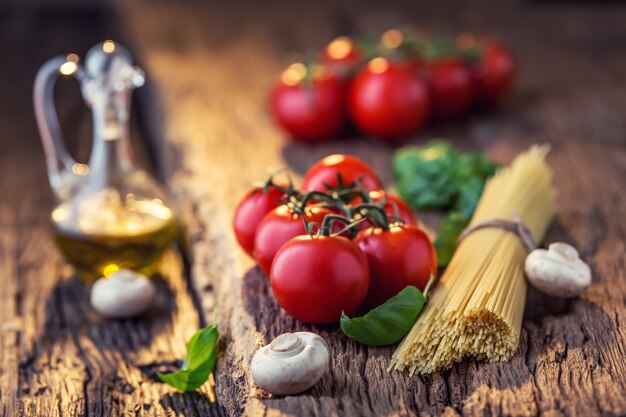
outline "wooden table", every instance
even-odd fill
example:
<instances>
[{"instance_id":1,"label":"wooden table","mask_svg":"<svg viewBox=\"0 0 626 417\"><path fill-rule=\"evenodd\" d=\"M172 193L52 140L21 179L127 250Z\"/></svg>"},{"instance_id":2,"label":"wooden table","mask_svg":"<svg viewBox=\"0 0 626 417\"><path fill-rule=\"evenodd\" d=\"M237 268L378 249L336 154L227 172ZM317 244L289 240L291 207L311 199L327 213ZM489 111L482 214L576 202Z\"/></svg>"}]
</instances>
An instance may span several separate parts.
<instances>
[{"instance_id":1,"label":"wooden table","mask_svg":"<svg viewBox=\"0 0 626 417\"><path fill-rule=\"evenodd\" d=\"M4 11L0 14L0 50L5 58L1 61L0 133L0 416L210 415L295 416L411 416L415 415L626 416L626 83L626 8L619 4L462 2L418 6L410 2L264 2L120 2L114 8ZM267 91L277 74L299 51L314 50L337 34L380 30L407 22L422 24L437 30L490 32L504 38L518 54L521 71L516 90L498 112L475 116L459 123L428 128L410 142L419 143L444 135L464 149L483 149L503 164L534 142L552 143L549 160L558 192L557 215L546 240L564 240L577 246L594 271L593 285L582 299L563 301L529 291L519 350L510 363L483 364L469 359L447 371L420 378L386 371L392 348L366 348L345 339L336 328L301 325L281 311L272 297L266 278L236 246L230 225L234 204L251 182L264 177L267 167L289 166L298 176L319 157L338 151L358 155L374 165L388 186L393 186L390 169L393 147L358 137L311 147L286 142L266 113ZM83 54L92 43L109 36L123 39L149 73L150 84L136 95L134 140L142 165L156 167L177 198L189 230L193 262L187 267L178 249L168 254L163 262L157 306L149 316L134 320L103 320L90 310L87 290L57 253L48 232L47 218L52 202L30 104L30 86L39 65L52 54L74 51ZM254 385L247 370L254 351L280 333L302 329L317 331L330 342L333 369L311 391L295 396L273 399ZM222 340L216 378L195 393L181 394L156 380L156 372L178 363L185 353L185 342L196 329L211 320L216 309ZM68 83L59 87L61 121L73 149L83 158L89 151L90 122L76 88Z\"/></svg>"}]
</instances>

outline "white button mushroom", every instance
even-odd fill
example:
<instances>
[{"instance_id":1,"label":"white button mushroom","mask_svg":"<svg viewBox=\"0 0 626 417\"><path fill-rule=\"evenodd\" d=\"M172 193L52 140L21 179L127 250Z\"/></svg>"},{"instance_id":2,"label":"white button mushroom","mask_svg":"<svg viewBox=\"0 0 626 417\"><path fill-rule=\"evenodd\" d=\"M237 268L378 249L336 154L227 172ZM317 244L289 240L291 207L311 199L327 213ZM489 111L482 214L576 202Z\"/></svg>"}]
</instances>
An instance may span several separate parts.
<instances>
[{"instance_id":1,"label":"white button mushroom","mask_svg":"<svg viewBox=\"0 0 626 417\"><path fill-rule=\"evenodd\" d=\"M126 318L138 315L146 310L150 307L155 297L155 287L151 280L145 276L129 270L121 270L112 274L108 277L103 277L96 281L91 290L91 295L90 299L92 306L96 311L104 316L112 318Z\"/></svg>"},{"instance_id":2,"label":"white button mushroom","mask_svg":"<svg viewBox=\"0 0 626 417\"><path fill-rule=\"evenodd\" d=\"M278 336L273 341L256 352L251 363L251 370L252 376L257 385L273 394L280 395L289 395L305 391L314 385L329 368L329 352L328 347L324 339L315 333L305 332L297 332L295 333L286 333Z\"/></svg>"},{"instance_id":3,"label":"white button mushroom","mask_svg":"<svg viewBox=\"0 0 626 417\"><path fill-rule=\"evenodd\" d=\"M575 248L568 244L560 242L556 242L549 245L549 249L535 249L527 257L525 263L525 270L528 281L537 289L547 294L559 297L573 297L581 295L591 283L591 272L589 266L579 258L579 255Z\"/></svg>"}]
</instances>

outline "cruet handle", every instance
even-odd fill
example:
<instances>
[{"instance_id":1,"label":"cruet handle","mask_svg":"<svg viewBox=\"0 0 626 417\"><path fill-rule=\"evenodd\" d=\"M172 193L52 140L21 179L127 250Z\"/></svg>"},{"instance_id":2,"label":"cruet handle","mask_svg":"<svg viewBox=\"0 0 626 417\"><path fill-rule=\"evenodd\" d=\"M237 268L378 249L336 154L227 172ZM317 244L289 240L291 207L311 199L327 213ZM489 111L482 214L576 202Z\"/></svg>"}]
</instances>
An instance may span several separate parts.
<instances>
[{"instance_id":1,"label":"cruet handle","mask_svg":"<svg viewBox=\"0 0 626 417\"><path fill-rule=\"evenodd\" d=\"M87 165L78 163L73 159L65 147L54 102L54 88L55 82L59 75L74 76L80 83L83 78L83 69L78 63L78 55L70 54L66 56L58 56L51 59L42 66L35 79L33 94L35 115L45 153L49 180L54 192L60 200L66 199L73 190L81 177L87 173L88 169Z\"/></svg>"}]
</instances>

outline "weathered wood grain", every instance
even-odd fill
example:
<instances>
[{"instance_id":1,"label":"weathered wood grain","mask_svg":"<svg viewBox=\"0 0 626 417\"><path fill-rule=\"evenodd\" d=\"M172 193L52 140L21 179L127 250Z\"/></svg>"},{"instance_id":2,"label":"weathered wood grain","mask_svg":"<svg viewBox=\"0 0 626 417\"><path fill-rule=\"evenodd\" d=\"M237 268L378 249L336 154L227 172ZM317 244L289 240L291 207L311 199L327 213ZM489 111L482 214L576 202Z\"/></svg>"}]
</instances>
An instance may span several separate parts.
<instances>
[{"instance_id":1,"label":"weathered wood grain","mask_svg":"<svg viewBox=\"0 0 626 417\"><path fill-rule=\"evenodd\" d=\"M408 1L341 3L235 2L117 2L119 17L105 9L18 9L12 13L0 7L0 50L5 58L0 64L0 162L0 416L219 415L413 416L417 415L626 416L626 260L626 142L626 88L621 79L626 72L625 6L610 4L595 8L585 4L467 2L419 4ZM375 30L406 22L426 24L434 29L487 31L503 36L518 53L522 68L517 91L498 113L477 115L457 124L430 127L411 142L422 143L430 137L447 136L466 149L483 149L503 163L534 142L550 142L554 146L550 159L559 193L558 216L547 237L575 243L592 266L595 282L582 300L559 301L530 290L519 352L509 364L483 364L468 360L446 372L411 378L401 373L386 373L391 348L366 348L344 339L334 327L303 326L290 318L274 302L266 279L236 246L230 227L232 210L241 193L269 167L289 166L299 175L318 158L332 152L353 152L372 163L390 186L391 147L358 137L312 147L286 143L265 112L267 92L275 76L300 51L317 48L341 32ZM157 307L147 318L124 321L101 320L88 309L88 292L58 255L47 231L47 217L52 202L30 104L31 82L39 65L52 54L84 51L94 43L119 32L146 64L151 85L139 93L142 127L187 219L193 257L190 282L185 280L180 254L173 252L164 260ZM313 329L331 341L334 370L309 392L288 398L272 398L254 386L247 369L253 352L277 334L297 329ZM184 342L200 324L209 320L216 308L224 341L217 371L217 394L225 409L214 403L213 383L192 394L179 394L155 380L155 372L177 364L184 353ZM71 147L82 159L89 153L90 117L72 83L61 83L58 90L61 119ZM138 158L148 166L148 153L139 148Z\"/></svg>"},{"instance_id":2,"label":"weathered wood grain","mask_svg":"<svg viewBox=\"0 0 626 417\"><path fill-rule=\"evenodd\" d=\"M133 320L103 320L90 310L88 289L61 258L53 244L48 221L53 199L46 177L43 154L32 113L31 88L36 71L45 60L56 54L74 51L83 54L92 45L111 35L112 16L107 10L89 8L76 11L26 11L0 14L0 50L4 57L0 65L2 87L0 100L0 416L161 416L165 415L216 416L223 415L223 411L216 403L213 384L208 384L197 393L183 396L158 381L155 373L174 368L185 354L185 343L202 322L184 276L184 266L178 251L170 252L162 263L156 304L148 316ZM79 88L72 82L59 82L57 94L60 117L70 147L80 160L85 160L90 148L91 130L90 113L80 98ZM149 163L145 150L136 145L137 159L145 166Z\"/></svg>"},{"instance_id":3,"label":"weathered wood grain","mask_svg":"<svg viewBox=\"0 0 626 417\"><path fill-rule=\"evenodd\" d=\"M169 183L187 212L194 255L192 279L205 315L218 306L220 330L225 334L225 348L217 370L217 395L231 414L315 416L358 415L374 416L415 415L617 416L626 414L625 250L626 90L620 78L626 71L626 33L622 27L626 12L619 4L596 9L584 4L575 5L484 2L484 7L468 3L416 5L412 2L376 3L290 3L187 3L179 5L150 2L119 2L126 31L153 78L153 89L144 101L151 138L165 159L164 166ZM504 164L533 142L548 142L554 145L549 161L555 172L554 182L559 191L558 216L546 240L565 240L578 246L594 270L594 285L582 299L561 301L530 291L519 351L510 363L483 364L469 359L447 372L411 378L401 373L387 374L390 348L365 348L346 340L334 327L303 326L287 316L274 302L266 279L237 248L230 229L231 214L238 198L253 180L263 178L267 167L287 165L300 174L318 158L332 152L348 152L362 157L376 167L388 185L392 185L389 166L393 148L370 140L355 138L311 147L286 143L265 112L267 92L275 77L296 52L318 48L343 30L376 30L407 22L426 24L434 29L487 31L504 37L518 53L522 71L516 92L498 113L476 115L456 125L430 127L411 142L423 143L428 137L447 136L464 148L482 148ZM281 332L301 329L317 330L330 342L334 369L306 394L285 398L272 398L255 387L247 370L253 351Z\"/></svg>"}]
</instances>

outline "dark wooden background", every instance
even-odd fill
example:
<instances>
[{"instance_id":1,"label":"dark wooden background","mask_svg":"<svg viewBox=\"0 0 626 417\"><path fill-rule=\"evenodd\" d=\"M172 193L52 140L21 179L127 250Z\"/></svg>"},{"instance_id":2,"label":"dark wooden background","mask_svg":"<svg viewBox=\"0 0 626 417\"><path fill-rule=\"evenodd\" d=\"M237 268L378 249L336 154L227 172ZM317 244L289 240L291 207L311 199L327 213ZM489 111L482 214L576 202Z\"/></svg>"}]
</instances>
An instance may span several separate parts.
<instances>
[{"instance_id":1,"label":"dark wooden background","mask_svg":"<svg viewBox=\"0 0 626 417\"><path fill-rule=\"evenodd\" d=\"M31 3L0 6L0 319L0 416L217 415L411 416L415 415L626 416L626 258L626 7L620 3L455 1L419 3L412 1L376 2L209 2L121 1L113 3L56 5ZM489 32L501 37L516 51L522 68L515 91L498 112L473 116L458 123L428 128L410 141L418 144L443 135L465 149L483 149L503 164L534 142L550 142L553 148L549 159L559 194L556 219L546 238L574 243L593 268L593 285L582 299L563 301L529 291L519 351L510 363L484 364L468 360L447 371L420 378L386 372L391 348L365 348L348 341L333 327L301 326L278 309L264 277L236 246L230 227L232 211L241 193L269 167L289 166L299 175L318 158L333 152L350 152L372 163L391 187L391 147L361 137L310 147L288 143L267 116L267 92L279 71L302 51L315 50L336 35L380 30L402 23L418 23L436 30ZM139 163L154 170L175 194L188 227L191 251L187 265L180 250L172 250L163 262L157 305L146 318L116 321L102 320L90 310L87 290L55 250L46 224L52 200L31 107L31 87L37 68L55 53L82 53L104 37L126 42L148 73L150 83L135 95L133 137ZM273 399L253 385L247 368L254 351L280 333L303 328L320 332L330 342L334 368L312 390L297 396ZM180 394L155 380L155 372L174 365L184 356L186 339L209 320L216 308L222 340L216 378L196 393ZM91 121L75 85L69 80L57 88L59 111L70 148L83 160L90 151ZM438 216L424 216L432 226Z\"/></svg>"}]
</instances>

